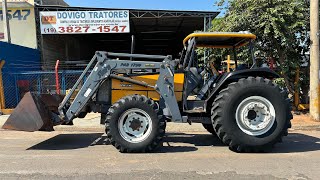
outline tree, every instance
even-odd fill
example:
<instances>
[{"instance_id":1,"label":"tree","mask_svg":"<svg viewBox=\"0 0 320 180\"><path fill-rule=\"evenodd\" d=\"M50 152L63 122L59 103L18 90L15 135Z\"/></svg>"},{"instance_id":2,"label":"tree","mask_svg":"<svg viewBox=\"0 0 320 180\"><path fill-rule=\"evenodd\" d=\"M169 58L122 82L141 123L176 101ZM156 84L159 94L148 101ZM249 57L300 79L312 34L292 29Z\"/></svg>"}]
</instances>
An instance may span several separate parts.
<instances>
[{"instance_id":1,"label":"tree","mask_svg":"<svg viewBox=\"0 0 320 180\"><path fill-rule=\"evenodd\" d=\"M303 62L303 58L305 54L309 49L309 10L308 1L300 0L221 0L217 4L222 7L226 7L226 14L224 18L220 18L213 21L213 26L212 31L232 32L235 31L249 31L257 35L256 48L256 53L263 57L274 59L280 68L280 73L284 79L289 92L294 93L294 78L296 70L298 69Z\"/></svg>"}]
</instances>

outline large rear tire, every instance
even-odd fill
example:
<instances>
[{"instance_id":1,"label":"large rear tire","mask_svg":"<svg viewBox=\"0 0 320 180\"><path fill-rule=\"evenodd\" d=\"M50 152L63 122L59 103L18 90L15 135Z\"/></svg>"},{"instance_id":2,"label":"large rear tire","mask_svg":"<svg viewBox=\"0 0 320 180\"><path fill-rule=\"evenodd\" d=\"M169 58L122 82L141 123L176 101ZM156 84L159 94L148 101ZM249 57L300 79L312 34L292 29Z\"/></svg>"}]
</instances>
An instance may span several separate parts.
<instances>
[{"instance_id":1,"label":"large rear tire","mask_svg":"<svg viewBox=\"0 0 320 180\"><path fill-rule=\"evenodd\" d=\"M275 143L281 142L283 136L288 135L288 130L291 126L290 120L292 119L291 109L287 93L269 80L258 77L250 77L246 79L241 79L237 82L229 84L227 88L223 89L216 98L212 106L211 115L214 129L218 136L224 143L228 145L231 150L238 152L267 152L271 150Z\"/></svg>"},{"instance_id":2,"label":"large rear tire","mask_svg":"<svg viewBox=\"0 0 320 180\"><path fill-rule=\"evenodd\" d=\"M165 133L165 120L162 115L158 115L157 107L153 101L145 96L135 95L131 96L128 96L121 99L112 106L110 107L106 117L106 130L107 136L110 140L112 145L116 147L120 152L125 153L129 153L134 152L138 153L143 152L149 152L153 151L162 143L162 139Z\"/></svg>"}]
</instances>

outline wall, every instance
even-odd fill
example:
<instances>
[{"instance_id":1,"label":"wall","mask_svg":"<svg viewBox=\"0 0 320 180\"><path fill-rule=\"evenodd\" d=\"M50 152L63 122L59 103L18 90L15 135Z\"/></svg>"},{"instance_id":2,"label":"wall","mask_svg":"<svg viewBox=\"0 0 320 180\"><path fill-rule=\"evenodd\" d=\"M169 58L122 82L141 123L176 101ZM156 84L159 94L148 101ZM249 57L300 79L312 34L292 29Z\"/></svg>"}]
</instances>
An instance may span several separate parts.
<instances>
[{"instance_id":1,"label":"wall","mask_svg":"<svg viewBox=\"0 0 320 180\"><path fill-rule=\"evenodd\" d=\"M21 89L15 78L14 73L19 73L27 71L38 71L41 69L40 64L40 53L38 50L21 46L10 44L4 42L0 42L0 60L5 60L5 64L2 70L3 74L3 81L6 107L11 108L15 107L19 101L19 88ZM24 81L29 81L29 79L18 79Z\"/></svg>"},{"instance_id":2,"label":"wall","mask_svg":"<svg viewBox=\"0 0 320 180\"><path fill-rule=\"evenodd\" d=\"M71 69L75 68L72 66L68 66L63 62L67 61L78 60L76 61L83 60L88 60L86 59L81 59L81 54L87 52L87 50L85 49L81 49L83 42L82 40L81 42L81 36L77 36L73 37L75 35L44 35L43 38L42 59L43 69L46 70L53 70L57 59L61 61L60 67L63 69ZM89 56L93 56L91 52Z\"/></svg>"},{"instance_id":3,"label":"wall","mask_svg":"<svg viewBox=\"0 0 320 180\"><path fill-rule=\"evenodd\" d=\"M10 26L11 38L13 44L15 44L35 49L37 48L36 28L35 21L35 16L33 4L33 0L26 1L20 0L12 0L8 1L8 8L10 21L9 22ZM6 41L4 35L3 36L4 28L2 14L2 9L1 7L0 28L0 40L2 41Z\"/></svg>"}]
</instances>

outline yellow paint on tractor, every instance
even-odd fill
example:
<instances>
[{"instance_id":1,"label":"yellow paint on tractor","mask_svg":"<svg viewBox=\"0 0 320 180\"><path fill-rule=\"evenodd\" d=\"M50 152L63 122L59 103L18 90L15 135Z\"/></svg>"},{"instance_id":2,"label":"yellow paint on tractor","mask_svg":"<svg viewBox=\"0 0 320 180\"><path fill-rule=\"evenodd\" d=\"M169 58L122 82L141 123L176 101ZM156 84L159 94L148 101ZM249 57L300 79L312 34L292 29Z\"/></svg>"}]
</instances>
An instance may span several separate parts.
<instances>
[{"instance_id":1,"label":"yellow paint on tractor","mask_svg":"<svg viewBox=\"0 0 320 180\"><path fill-rule=\"evenodd\" d=\"M127 82L123 82L119 80L113 79L112 80L112 104L119 100L120 99L125 96L137 94L142 95L144 95L156 101L160 100L160 96L155 90L155 89L134 84ZM176 73L174 77L175 89L175 93L177 100L178 101L182 101L182 95L184 79L184 74L182 73ZM151 85L155 85L157 80L158 80L159 74L151 74L153 75L149 75L133 76L131 77L132 79L147 83Z\"/></svg>"},{"instance_id":2,"label":"yellow paint on tractor","mask_svg":"<svg viewBox=\"0 0 320 180\"><path fill-rule=\"evenodd\" d=\"M228 38L242 38L244 39L236 44L230 45L219 45L201 44L197 44L197 47L216 48L231 48L235 47L238 48L246 45L251 41L249 40L254 40L256 39L256 35L250 33L244 34L245 33L240 33L224 32L226 33L220 32L196 32L198 33L193 33L188 35L183 41L183 45L186 46L187 42L192 38L206 38L207 40L211 38L212 39L220 40L221 41L225 41L227 37Z\"/></svg>"}]
</instances>

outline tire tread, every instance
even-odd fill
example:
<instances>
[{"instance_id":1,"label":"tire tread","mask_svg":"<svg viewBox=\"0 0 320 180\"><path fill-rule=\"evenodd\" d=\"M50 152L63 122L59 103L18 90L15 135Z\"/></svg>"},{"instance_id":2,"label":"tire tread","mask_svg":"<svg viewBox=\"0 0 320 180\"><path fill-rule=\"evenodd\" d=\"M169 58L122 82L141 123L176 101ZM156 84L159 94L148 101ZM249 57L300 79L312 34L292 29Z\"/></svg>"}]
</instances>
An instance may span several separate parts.
<instances>
[{"instance_id":1,"label":"tire tread","mask_svg":"<svg viewBox=\"0 0 320 180\"><path fill-rule=\"evenodd\" d=\"M166 123L164 116L160 115L159 114L155 104L153 100L150 99L143 95L133 95L131 96L126 96L119 100L109 108L106 119L105 123L107 138L110 139L111 144L122 153L138 153L151 152L155 150L159 145L162 141L163 137L165 133ZM125 104L133 101L139 101L144 103L152 108L158 115L157 117L159 118L157 131L156 136L151 143L144 147L139 149L130 149L130 147L125 147L115 140L114 135L113 135L110 130L111 128L110 123L115 120L111 118L114 112L115 113L120 107L125 106Z\"/></svg>"},{"instance_id":2,"label":"tire tread","mask_svg":"<svg viewBox=\"0 0 320 180\"><path fill-rule=\"evenodd\" d=\"M239 80L238 82L229 84L227 88L221 90L219 94L214 101L212 107L211 115L211 119L213 124L213 128L218 136L224 144L228 145L231 150L238 152L267 152L271 150L275 143L282 141L282 137L288 135L288 128L291 128L291 122L292 116L290 102L288 98L287 99L288 95L286 91L282 90L275 84L271 80L260 77L250 77L244 78ZM236 88L240 86L245 86L251 83L255 83L256 82L263 83L268 86L272 86L277 89L282 96L288 108L286 110L286 127L282 131L276 138L275 140L267 144L260 146L247 146L242 144L238 144L233 141L231 136L227 132L224 128L229 128L224 126L222 114L224 105L228 103L224 97L228 97L232 93L232 89Z\"/></svg>"}]
</instances>

